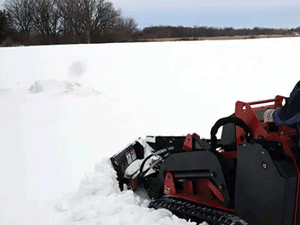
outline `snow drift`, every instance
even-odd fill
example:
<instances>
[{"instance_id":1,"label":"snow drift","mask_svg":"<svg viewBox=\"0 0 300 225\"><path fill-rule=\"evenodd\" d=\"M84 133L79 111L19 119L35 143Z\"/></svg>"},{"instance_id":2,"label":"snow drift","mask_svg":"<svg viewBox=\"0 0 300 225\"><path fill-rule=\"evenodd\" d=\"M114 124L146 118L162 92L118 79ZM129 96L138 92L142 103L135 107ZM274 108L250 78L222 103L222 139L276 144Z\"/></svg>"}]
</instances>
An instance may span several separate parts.
<instances>
[{"instance_id":1,"label":"snow drift","mask_svg":"<svg viewBox=\"0 0 300 225\"><path fill-rule=\"evenodd\" d=\"M168 211L163 209L157 210L147 208L148 200L140 197L129 190L120 192L115 172L112 167L109 159L103 159L95 166L95 172L86 174L82 180L77 192L73 196L61 201L56 204L56 211L66 212L60 221L56 221L56 223L63 224L112 224L132 224L132 223L148 225L159 224L195 224L178 218Z\"/></svg>"},{"instance_id":2,"label":"snow drift","mask_svg":"<svg viewBox=\"0 0 300 225\"><path fill-rule=\"evenodd\" d=\"M38 80L40 81L35 81L33 85L30 86L29 91L31 93L40 93L44 92L44 94L57 94L55 95L64 94L70 94L81 97L87 97L91 95L96 95L101 94L92 88L84 88L81 84L69 81L69 80L64 81L52 80Z\"/></svg>"}]
</instances>

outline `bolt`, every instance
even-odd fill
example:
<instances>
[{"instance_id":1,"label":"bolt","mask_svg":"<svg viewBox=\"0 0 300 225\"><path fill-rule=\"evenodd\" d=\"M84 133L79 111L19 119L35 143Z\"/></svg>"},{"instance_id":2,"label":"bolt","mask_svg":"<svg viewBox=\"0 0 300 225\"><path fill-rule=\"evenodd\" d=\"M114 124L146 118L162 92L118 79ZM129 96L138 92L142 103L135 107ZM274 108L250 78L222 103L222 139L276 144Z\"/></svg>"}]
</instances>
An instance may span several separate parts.
<instances>
[{"instance_id":1,"label":"bolt","mask_svg":"<svg viewBox=\"0 0 300 225\"><path fill-rule=\"evenodd\" d=\"M264 161L262 164L262 168L265 170L269 167L267 165Z\"/></svg>"},{"instance_id":2,"label":"bolt","mask_svg":"<svg viewBox=\"0 0 300 225\"><path fill-rule=\"evenodd\" d=\"M264 140L264 136L263 135L259 135L259 140Z\"/></svg>"}]
</instances>

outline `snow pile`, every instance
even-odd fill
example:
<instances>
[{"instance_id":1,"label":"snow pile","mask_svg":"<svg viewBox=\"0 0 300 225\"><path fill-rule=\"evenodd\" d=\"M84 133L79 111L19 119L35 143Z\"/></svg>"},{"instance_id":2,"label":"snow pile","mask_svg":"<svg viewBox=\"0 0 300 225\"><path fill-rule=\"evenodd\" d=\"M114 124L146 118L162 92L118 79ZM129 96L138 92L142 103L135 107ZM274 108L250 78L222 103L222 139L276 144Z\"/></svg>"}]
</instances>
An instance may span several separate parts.
<instances>
[{"instance_id":1,"label":"snow pile","mask_svg":"<svg viewBox=\"0 0 300 225\"><path fill-rule=\"evenodd\" d=\"M82 225L99 224L120 224L129 225L133 224L154 225L152 224L161 225L188 224L195 225L196 223L180 219L167 210L163 209L156 210L147 208L149 201L140 197L129 190L121 192L116 179L116 173L112 167L109 159L103 158L96 166L95 173L87 173L83 179L78 189L77 193L73 196L63 200L56 204L56 210L62 213L60 220L55 222L58 224L78 224ZM207 223L201 223L204 225Z\"/></svg>"},{"instance_id":2,"label":"snow pile","mask_svg":"<svg viewBox=\"0 0 300 225\"><path fill-rule=\"evenodd\" d=\"M33 85L31 85L29 89L30 93L41 93L43 92L49 95L53 94L57 95L70 94L80 97L87 97L91 95L96 95L101 94L97 91L96 91L92 88L85 88L80 84L76 82L72 82L68 80L62 81L60 81L52 79L53 80L43 80L35 81Z\"/></svg>"}]
</instances>

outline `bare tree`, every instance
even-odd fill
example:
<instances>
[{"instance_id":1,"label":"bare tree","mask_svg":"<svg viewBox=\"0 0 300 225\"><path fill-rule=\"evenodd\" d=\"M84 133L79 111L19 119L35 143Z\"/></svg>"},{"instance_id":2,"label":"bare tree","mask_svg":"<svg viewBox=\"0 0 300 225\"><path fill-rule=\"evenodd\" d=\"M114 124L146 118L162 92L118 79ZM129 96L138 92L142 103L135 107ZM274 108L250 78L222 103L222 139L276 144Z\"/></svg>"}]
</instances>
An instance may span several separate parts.
<instances>
[{"instance_id":1,"label":"bare tree","mask_svg":"<svg viewBox=\"0 0 300 225\"><path fill-rule=\"evenodd\" d=\"M131 40L137 37L138 31L137 25L138 27L138 25L133 18L124 18L120 17L118 20L117 24L113 32L116 33L117 37L118 37L118 41L126 41Z\"/></svg>"},{"instance_id":2,"label":"bare tree","mask_svg":"<svg viewBox=\"0 0 300 225\"><path fill-rule=\"evenodd\" d=\"M57 0L57 4L58 8L60 11L62 19L63 30L65 35L70 34L76 35L80 35L82 32L82 7L81 0Z\"/></svg>"},{"instance_id":3,"label":"bare tree","mask_svg":"<svg viewBox=\"0 0 300 225\"><path fill-rule=\"evenodd\" d=\"M2 41L8 36L10 31L11 31L9 24L9 20L8 15L5 10L0 10L0 45Z\"/></svg>"},{"instance_id":4,"label":"bare tree","mask_svg":"<svg viewBox=\"0 0 300 225\"><path fill-rule=\"evenodd\" d=\"M121 29L122 28L131 34L133 34L138 31L137 27L138 25L134 19L132 18L120 18L119 22L118 20L118 25Z\"/></svg>"},{"instance_id":5,"label":"bare tree","mask_svg":"<svg viewBox=\"0 0 300 225\"><path fill-rule=\"evenodd\" d=\"M108 29L112 29L116 26L121 14L120 10L116 10L111 2L109 2L105 0L81 0L85 3L85 7L86 11L85 14L84 27L86 32L87 40L89 43L91 41L90 38L92 34L97 34L101 35L107 31Z\"/></svg>"},{"instance_id":6,"label":"bare tree","mask_svg":"<svg viewBox=\"0 0 300 225\"><path fill-rule=\"evenodd\" d=\"M4 7L5 9L9 14L11 18L13 27L18 31L21 32L29 34L33 27L33 4L32 0L6 0L5 4L4 2Z\"/></svg>"},{"instance_id":7,"label":"bare tree","mask_svg":"<svg viewBox=\"0 0 300 225\"><path fill-rule=\"evenodd\" d=\"M43 41L47 41L47 43L52 43L53 38L60 36L60 41L68 43L76 43L85 41L89 43L96 40L103 42L110 41L114 41L117 36L129 34L135 32L137 25L132 18L123 19L121 16L121 11L115 9L112 3L107 0L7 0L4 5L7 12L11 15L13 27L20 33L24 33L28 35L26 42L28 43L30 32L34 38L30 40L35 42L35 44L44 43ZM114 32L122 30L123 33L114 34Z\"/></svg>"},{"instance_id":8,"label":"bare tree","mask_svg":"<svg viewBox=\"0 0 300 225\"><path fill-rule=\"evenodd\" d=\"M55 0L32 0L34 5L33 10L33 30L38 34L46 38L46 39L51 36L52 37L57 37L61 30L60 23L60 16Z\"/></svg>"},{"instance_id":9,"label":"bare tree","mask_svg":"<svg viewBox=\"0 0 300 225\"><path fill-rule=\"evenodd\" d=\"M62 21L62 17L59 9L57 4L57 0L51 0L53 1L52 10L50 18L50 34L55 37L56 37L61 34L61 33L63 29L61 21Z\"/></svg>"},{"instance_id":10,"label":"bare tree","mask_svg":"<svg viewBox=\"0 0 300 225\"><path fill-rule=\"evenodd\" d=\"M87 43L90 43L91 41L91 35L93 31L93 25L94 19L96 15L97 0L82 0L83 10L83 25L85 36L86 34Z\"/></svg>"},{"instance_id":11,"label":"bare tree","mask_svg":"<svg viewBox=\"0 0 300 225\"><path fill-rule=\"evenodd\" d=\"M96 8L96 11L93 20L93 30L100 32L104 32L107 29L113 28L116 24L121 14L120 10L115 10L112 3L105 0L98 0Z\"/></svg>"},{"instance_id":12,"label":"bare tree","mask_svg":"<svg viewBox=\"0 0 300 225\"><path fill-rule=\"evenodd\" d=\"M114 9L113 4L105 0L58 0L58 6L61 12L62 17L63 21L64 31L65 34L81 35L86 37L86 40L89 44L91 41L91 34L103 34L105 30L114 27L120 14L120 11Z\"/></svg>"}]
</instances>

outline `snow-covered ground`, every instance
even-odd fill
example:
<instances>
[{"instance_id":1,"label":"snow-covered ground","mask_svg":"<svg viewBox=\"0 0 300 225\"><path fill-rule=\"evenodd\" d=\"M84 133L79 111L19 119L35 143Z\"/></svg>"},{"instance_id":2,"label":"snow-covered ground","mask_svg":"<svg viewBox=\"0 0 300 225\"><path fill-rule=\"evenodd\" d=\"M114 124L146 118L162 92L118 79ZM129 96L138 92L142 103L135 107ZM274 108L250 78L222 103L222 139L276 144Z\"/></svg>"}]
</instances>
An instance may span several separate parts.
<instances>
[{"instance_id":1,"label":"snow-covered ground","mask_svg":"<svg viewBox=\"0 0 300 225\"><path fill-rule=\"evenodd\" d=\"M278 94L288 95L299 78L299 64L300 38L247 40L173 42L157 43L137 43L86 45L76 45L0 48L0 144L2 155L0 159L0 224L137 224L193 224L184 220L179 219L166 210L151 210L146 207L147 201L135 195L130 191L120 192L115 179L115 174L110 165L108 158L138 137L149 135L183 135L194 132L208 138L211 127L217 119L231 114L234 110L234 105L237 100L250 101L271 98Z\"/></svg>"}]
</instances>

